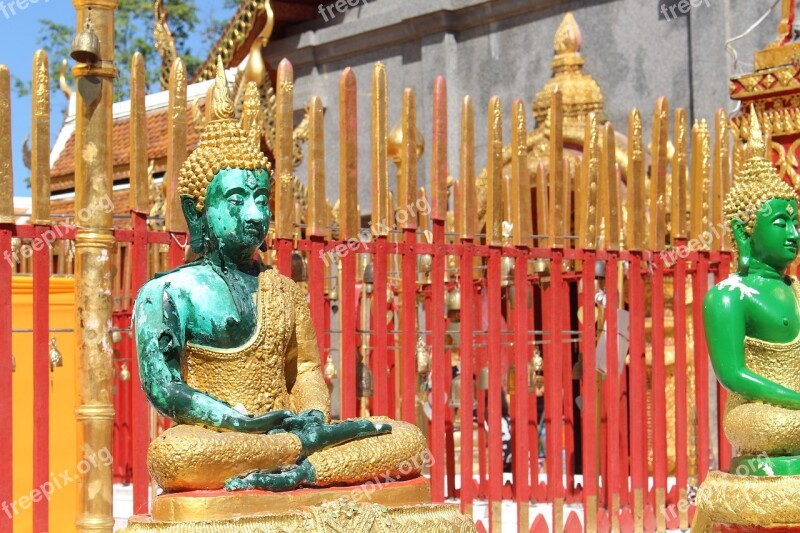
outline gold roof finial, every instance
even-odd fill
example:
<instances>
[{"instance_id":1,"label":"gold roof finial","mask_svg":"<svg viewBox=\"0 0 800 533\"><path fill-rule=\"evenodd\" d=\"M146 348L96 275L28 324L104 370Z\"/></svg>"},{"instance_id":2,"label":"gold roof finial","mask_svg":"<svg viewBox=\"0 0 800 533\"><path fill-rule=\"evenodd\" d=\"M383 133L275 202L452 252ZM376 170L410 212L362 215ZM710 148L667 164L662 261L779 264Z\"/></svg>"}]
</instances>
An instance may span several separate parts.
<instances>
[{"instance_id":1,"label":"gold roof finial","mask_svg":"<svg viewBox=\"0 0 800 533\"><path fill-rule=\"evenodd\" d=\"M234 119L234 108L229 89L221 56L218 56L217 63L217 71L215 83L211 120Z\"/></svg>"},{"instance_id":2,"label":"gold roof finial","mask_svg":"<svg viewBox=\"0 0 800 533\"><path fill-rule=\"evenodd\" d=\"M554 57L551 63L552 77L541 91L537 93L532 106L537 129L544 127L548 122L548 114L550 106L550 97L557 86L562 93L564 125L567 130L572 127L582 135L585 120L589 113L594 112L602 115L604 107L604 98L598 83L588 74L583 71L584 59L580 53L582 44L581 31L572 13L567 12L556 31L554 41Z\"/></svg>"}]
</instances>

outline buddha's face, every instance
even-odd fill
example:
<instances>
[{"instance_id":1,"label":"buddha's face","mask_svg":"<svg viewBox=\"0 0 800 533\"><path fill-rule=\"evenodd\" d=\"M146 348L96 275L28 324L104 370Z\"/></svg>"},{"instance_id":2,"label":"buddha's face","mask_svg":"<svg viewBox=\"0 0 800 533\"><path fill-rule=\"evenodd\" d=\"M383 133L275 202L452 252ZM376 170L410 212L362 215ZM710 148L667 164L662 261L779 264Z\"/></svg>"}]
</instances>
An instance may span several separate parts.
<instances>
[{"instance_id":1,"label":"buddha's face","mask_svg":"<svg viewBox=\"0 0 800 533\"><path fill-rule=\"evenodd\" d=\"M779 271L783 271L794 261L798 254L798 246L800 242L800 232L798 232L798 204L797 200L773 199L764 203L759 212L750 238L752 258L760 261Z\"/></svg>"},{"instance_id":2,"label":"buddha's face","mask_svg":"<svg viewBox=\"0 0 800 533\"><path fill-rule=\"evenodd\" d=\"M269 177L266 170L225 169L218 172L209 185L205 199L207 224L217 239L225 254L231 257L245 259L250 257L265 239L272 214L269 208Z\"/></svg>"}]
</instances>

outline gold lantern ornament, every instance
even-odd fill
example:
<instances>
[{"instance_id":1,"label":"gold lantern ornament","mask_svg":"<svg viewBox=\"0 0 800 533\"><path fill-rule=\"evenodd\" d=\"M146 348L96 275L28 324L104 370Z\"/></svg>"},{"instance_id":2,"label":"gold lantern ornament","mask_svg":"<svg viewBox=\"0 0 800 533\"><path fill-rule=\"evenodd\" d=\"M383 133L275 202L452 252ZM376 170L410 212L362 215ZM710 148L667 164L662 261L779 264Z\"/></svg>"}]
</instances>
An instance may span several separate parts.
<instances>
[{"instance_id":1,"label":"gold lantern ornament","mask_svg":"<svg viewBox=\"0 0 800 533\"><path fill-rule=\"evenodd\" d=\"M63 357L61 353L58 349L57 344L55 337L51 337L49 345L49 353L50 369L52 373L55 369L63 366Z\"/></svg>"}]
</instances>

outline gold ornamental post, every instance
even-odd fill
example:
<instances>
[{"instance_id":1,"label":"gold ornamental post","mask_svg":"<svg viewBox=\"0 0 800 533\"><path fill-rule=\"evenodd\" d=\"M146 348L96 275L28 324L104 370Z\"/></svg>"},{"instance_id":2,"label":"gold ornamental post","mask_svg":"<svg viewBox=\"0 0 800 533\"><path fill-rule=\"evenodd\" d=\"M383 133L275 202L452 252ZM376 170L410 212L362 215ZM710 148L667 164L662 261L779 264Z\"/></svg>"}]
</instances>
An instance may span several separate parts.
<instances>
[{"instance_id":1,"label":"gold ornamental post","mask_svg":"<svg viewBox=\"0 0 800 533\"><path fill-rule=\"evenodd\" d=\"M88 19L100 42L99 61L88 64L79 63L72 69L76 79L77 107L76 122L75 171L76 221L79 227L75 243L76 300L78 309L77 332L77 374L78 406L75 411L78 427L79 461L85 461L92 466L79 479L79 514L75 525L80 532L113 532L113 507L112 466L97 458L106 456L111 452L114 411L112 390L113 384L112 346L110 338L112 311L112 210L106 209L112 193L112 125L113 83L117 73L114 64L114 14L119 0L72 0L77 14L77 30L82 32Z\"/></svg>"}]
</instances>

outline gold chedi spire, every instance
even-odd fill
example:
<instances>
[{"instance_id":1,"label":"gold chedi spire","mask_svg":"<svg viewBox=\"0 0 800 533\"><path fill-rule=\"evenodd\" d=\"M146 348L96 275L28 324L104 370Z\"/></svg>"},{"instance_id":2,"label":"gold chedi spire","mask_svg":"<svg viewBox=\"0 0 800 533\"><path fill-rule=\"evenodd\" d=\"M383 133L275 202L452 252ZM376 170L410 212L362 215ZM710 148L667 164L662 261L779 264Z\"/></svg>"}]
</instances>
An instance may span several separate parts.
<instances>
[{"instance_id":1,"label":"gold chedi spire","mask_svg":"<svg viewBox=\"0 0 800 533\"><path fill-rule=\"evenodd\" d=\"M212 98L210 119L201 136L198 146L187 159L181 169L179 177L179 195L194 197L197 211L202 213L207 188L213 178L220 170L231 168L250 170L265 169L271 174L271 166L267 158L234 117L234 110L222 60L218 57L217 66L217 74Z\"/></svg>"},{"instance_id":2,"label":"gold chedi spire","mask_svg":"<svg viewBox=\"0 0 800 533\"><path fill-rule=\"evenodd\" d=\"M554 40L554 49L555 55L551 63L553 75L543 89L536 96L532 107L537 129L544 127L547 121L551 95L558 86L563 96L563 112L565 127L569 127L571 123L583 123L590 112L603 113L604 98L598 83L592 77L583 71L584 59L580 53L582 43L581 32L572 13L567 12L556 32Z\"/></svg>"},{"instance_id":3,"label":"gold chedi spire","mask_svg":"<svg viewBox=\"0 0 800 533\"><path fill-rule=\"evenodd\" d=\"M725 199L723 207L726 219L730 225L733 220L740 220L746 224L747 233L752 233L758 212L765 202L775 198L791 200L796 198L793 188L781 179L768 157L763 134L755 109L751 105L750 112L750 137L747 144L746 159L739 173L735 178L733 187Z\"/></svg>"}]
</instances>

